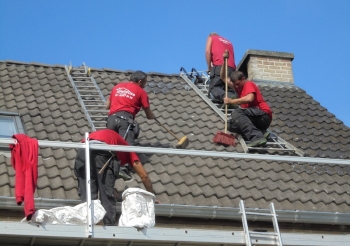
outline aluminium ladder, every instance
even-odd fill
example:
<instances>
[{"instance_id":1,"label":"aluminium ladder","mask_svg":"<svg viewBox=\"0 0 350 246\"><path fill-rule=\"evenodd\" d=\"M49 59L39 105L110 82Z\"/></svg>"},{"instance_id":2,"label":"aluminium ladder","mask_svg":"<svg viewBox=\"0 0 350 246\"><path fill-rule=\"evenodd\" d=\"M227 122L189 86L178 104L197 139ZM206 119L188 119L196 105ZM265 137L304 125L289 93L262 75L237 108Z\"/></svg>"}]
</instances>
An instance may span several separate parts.
<instances>
[{"instance_id":1,"label":"aluminium ladder","mask_svg":"<svg viewBox=\"0 0 350 246\"><path fill-rule=\"evenodd\" d=\"M225 122L226 118L224 113L224 109L221 103L216 102L209 97L209 88L210 76L204 71L197 71L194 67L189 74L182 66L180 69L180 75L199 95ZM246 153L254 150L259 152L272 151L283 153L290 153L295 154L299 156L305 156L304 152L297 148L280 137L274 132L270 131L270 137L266 140L268 140L264 147L248 147L247 144L242 137L238 134L236 134L236 137L239 141L245 152ZM228 109L228 117L227 121L231 119L231 114L234 109Z\"/></svg>"},{"instance_id":2,"label":"aluminium ladder","mask_svg":"<svg viewBox=\"0 0 350 246\"><path fill-rule=\"evenodd\" d=\"M283 246L281 235L279 229L276 212L275 211L273 203L271 202L269 206L270 213L266 213L248 212L245 211L244 202L242 199L239 203L240 211L242 219L243 226L245 239L246 243L246 246L251 246L253 239L257 241L262 238L271 240L271 243L275 243L274 244L279 246ZM274 232L267 232L249 231L247 219L247 215L262 216L264 216L271 217L274 229Z\"/></svg>"},{"instance_id":3,"label":"aluminium ladder","mask_svg":"<svg viewBox=\"0 0 350 246\"><path fill-rule=\"evenodd\" d=\"M65 66L66 71L69 79L78 97L78 99L83 109L89 123L93 131L106 128L106 119L108 114L108 110L106 108L106 101L96 82L91 73L91 69L89 68L84 63L79 67Z\"/></svg>"}]
</instances>

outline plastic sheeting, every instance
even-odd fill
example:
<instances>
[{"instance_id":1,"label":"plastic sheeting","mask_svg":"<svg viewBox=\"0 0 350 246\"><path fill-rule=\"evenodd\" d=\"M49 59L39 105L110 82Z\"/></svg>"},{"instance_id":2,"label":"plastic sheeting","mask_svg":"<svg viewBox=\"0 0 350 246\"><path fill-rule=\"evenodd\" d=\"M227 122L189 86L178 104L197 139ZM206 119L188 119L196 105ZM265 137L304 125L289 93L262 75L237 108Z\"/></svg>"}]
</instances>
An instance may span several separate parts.
<instances>
[{"instance_id":1,"label":"plastic sheeting","mask_svg":"<svg viewBox=\"0 0 350 246\"><path fill-rule=\"evenodd\" d=\"M129 188L123 192L122 196L123 200L122 205L122 213L119 220L119 226L127 227L146 228L151 228L155 226L155 213L154 208L155 198L154 194L151 193L139 188Z\"/></svg>"},{"instance_id":2,"label":"plastic sheeting","mask_svg":"<svg viewBox=\"0 0 350 246\"><path fill-rule=\"evenodd\" d=\"M54 208L49 210L41 209L36 211L32 217L31 222L42 224L40 223L55 224L72 224L76 225L87 224L87 206L86 201L73 207L67 206ZM106 212L101 204L100 200L93 200L93 213L92 222L95 224L99 223L103 218L105 216ZM26 217L21 221L26 223Z\"/></svg>"}]
</instances>

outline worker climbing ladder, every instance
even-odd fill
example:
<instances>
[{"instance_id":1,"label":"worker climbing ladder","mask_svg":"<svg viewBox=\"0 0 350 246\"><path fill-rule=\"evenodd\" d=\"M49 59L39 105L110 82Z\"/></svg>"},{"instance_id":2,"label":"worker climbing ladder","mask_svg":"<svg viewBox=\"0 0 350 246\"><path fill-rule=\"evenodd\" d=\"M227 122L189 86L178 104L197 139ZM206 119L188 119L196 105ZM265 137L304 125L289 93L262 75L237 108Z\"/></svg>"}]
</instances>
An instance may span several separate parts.
<instances>
[{"instance_id":1,"label":"worker climbing ladder","mask_svg":"<svg viewBox=\"0 0 350 246\"><path fill-rule=\"evenodd\" d=\"M245 211L244 202L242 199L239 204L241 217L242 219L246 245L251 246L252 245L252 241L258 242L259 240L264 239L264 241L270 241L269 245L273 244L274 245L283 246L281 235L279 229L276 212L275 211L274 204L270 202L269 209L269 213L265 213L261 212L262 213L252 212L247 212ZM247 215L252 215L256 217L260 216L269 217L272 219L273 229L274 227L274 232L272 232L250 231L248 226Z\"/></svg>"},{"instance_id":2,"label":"worker climbing ladder","mask_svg":"<svg viewBox=\"0 0 350 246\"><path fill-rule=\"evenodd\" d=\"M91 69L89 68L84 63L79 67L65 66L66 71L69 79L78 97L78 99L83 109L89 123L93 131L100 129L106 128L106 119L108 112L106 109L106 102L96 82L91 73Z\"/></svg>"},{"instance_id":3,"label":"worker climbing ladder","mask_svg":"<svg viewBox=\"0 0 350 246\"><path fill-rule=\"evenodd\" d=\"M182 66L180 69L180 75L198 94L225 122L226 118L224 111L224 107L219 103L212 99L209 94L209 88L210 76L204 71L198 71L194 68L188 73ZM266 145L263 147L248 147L247 144L242 137L238 134L236 134L236 137L239 141L245 152L245 153L253 151L256 151L260 153L263 153L267 151L272 152L284 153L291 154L295 154L299 156L304 156L304 152L295 147L280 137L275 133L270 131L270 136L268 137ZM228 120L230 120L231 114L234 109L228 109Z\"/></svg>"}]
</instances>

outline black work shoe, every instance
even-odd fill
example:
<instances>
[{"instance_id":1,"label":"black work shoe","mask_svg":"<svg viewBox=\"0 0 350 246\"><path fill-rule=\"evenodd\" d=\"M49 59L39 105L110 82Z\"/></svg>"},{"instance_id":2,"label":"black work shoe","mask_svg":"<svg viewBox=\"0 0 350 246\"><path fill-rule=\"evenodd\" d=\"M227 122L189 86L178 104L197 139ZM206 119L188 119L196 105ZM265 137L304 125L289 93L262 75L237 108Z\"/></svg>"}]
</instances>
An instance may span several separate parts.
<instances>
[{"instance_id":1,"label":"black work shoe","mask_svg":"<svg viewBox=\"0 0 350 246\"><path fill-rule=\"evenodd\" d=\"M125 181L129 181L133 179L133 177L125 172L126 171L120 171L119 173L119 177L123 179Z\"/></svg>"},{"instance_id":2,"label":"black work shoe","mask_svg":"<svg viewBox=\"0 0 350 246\"><path fill-rule=\"evenodd\" d=\"M270 136L270 132L268 131L266 131L263 136L265 139L269 139Z\"/></svg>"},{"instance_id":3,"label":"black work shoe","mask_svg":"<svg viewBox=\"0 0 350 246\"><path fill-rule=\"evenodd\" d=\"M257 147L265 145L267 142L266 138L262 138L258 139L249 143L248 145L247 143L247 147Z\"/></svg>"}]
</instances>

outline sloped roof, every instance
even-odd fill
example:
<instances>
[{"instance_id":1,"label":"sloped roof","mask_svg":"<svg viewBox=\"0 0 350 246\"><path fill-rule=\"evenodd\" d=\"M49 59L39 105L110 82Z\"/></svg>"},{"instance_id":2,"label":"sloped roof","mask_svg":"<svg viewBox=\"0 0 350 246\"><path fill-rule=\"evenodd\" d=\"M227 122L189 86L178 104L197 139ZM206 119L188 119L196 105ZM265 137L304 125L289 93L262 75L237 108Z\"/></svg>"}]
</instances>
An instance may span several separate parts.
<instances>
[{"instance_id":1,"label":"sloped roof","mask_svg":"<svg viewBox=\"0 0 350 246\"><path fill-rule=\"evenodd\" d=\"M209 206L238 207L239 199L244 199L247 207L267 207L273 201L277 210L304 210L325 212L350 212L350 170L350 166L325 165L271 161L182 156L158 154L152 154L144 165L151 178L157 197L162 203ZM0 66L0 111L19 112L22 116L27 135L40 140L79 142L86 131L91 131L86 118L66 74L64 66L6 61L1 61ZM291 84L279 83L257 83L275 114L270 129L311 157L350 159L350 129L301 89ZM219 131L223 131L223 123L210 107L177 75L150 73L148 79L149 83L145 89L149 94L151 106L160 121L165 124L180 137L186 134L190 141L189 149L243 152L241 145L226 148L213 143L213 137ZM77 192L77 183L73 173L74 160L76 153L73 149L40 148L39 165L39 177L35 197L58 199L79 199ZM140 146L162 147L167 148L175 146L177 140L154 122L145 118L143 111L136 117L142 129L138 140ZM108 96L113 86L118 82L128 80L131 71L121 71L109 69L92 69L92 73L104 96ZM11 166L10 159L0 154L0 196L14 196L14 171ZM122 192L125 188L142 184L139 178L136 174L136 180L128 183L119 179L116 183L117 192Z\"/></svg>"}]
</instances>

